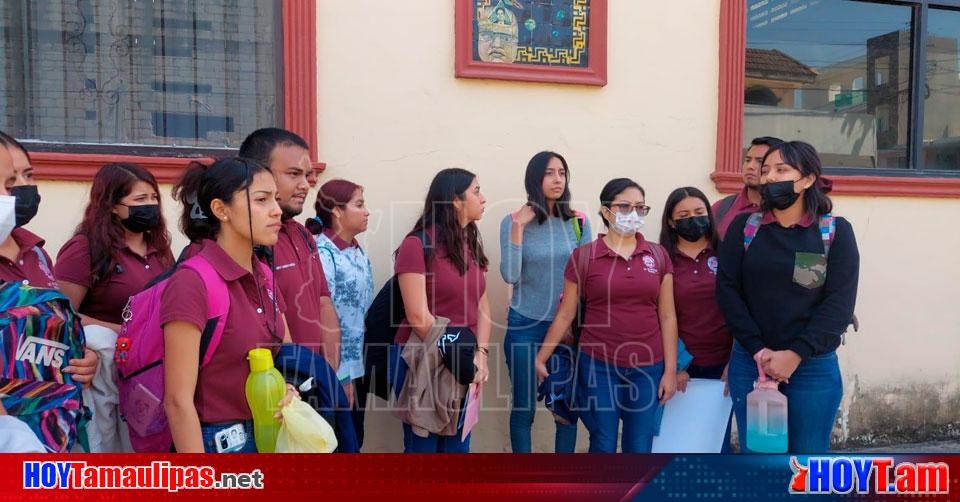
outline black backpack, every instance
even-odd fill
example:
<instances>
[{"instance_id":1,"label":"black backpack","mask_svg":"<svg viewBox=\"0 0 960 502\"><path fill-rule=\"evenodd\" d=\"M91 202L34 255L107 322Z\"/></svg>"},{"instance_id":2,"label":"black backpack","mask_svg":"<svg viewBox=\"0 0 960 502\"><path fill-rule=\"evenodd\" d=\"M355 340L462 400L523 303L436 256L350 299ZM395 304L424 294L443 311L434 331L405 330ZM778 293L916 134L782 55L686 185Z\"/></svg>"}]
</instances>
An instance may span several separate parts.
<instances>
[{"instance_id":1,"label":"black backpack","mask_svg":"<svg viewBox=\"0 0 960 502\"><path fill-rule=\"evenodd\" d=\"M394 274L384 285L373 300L365 318L364 355L365 373L359 384L360 388L367 389L387 401L389 396L388 373L388 348L392 345L397 331L406 316L399 282ZM430 240L424 231L417 233L423 245L425 263L429 263L431 250Z\"/></svg>"},{"instance_id":2,"label":"black backpack","mask_svg":"<svg viewBox=\"0 0 960 502\"><path fill-rule=\"evenodd\" d=\"M715 221L719 222L725 217L732 207L736 199L737 194L733 194L726 197L722 199L715 215Z\"/></svg>"}]
</instances>

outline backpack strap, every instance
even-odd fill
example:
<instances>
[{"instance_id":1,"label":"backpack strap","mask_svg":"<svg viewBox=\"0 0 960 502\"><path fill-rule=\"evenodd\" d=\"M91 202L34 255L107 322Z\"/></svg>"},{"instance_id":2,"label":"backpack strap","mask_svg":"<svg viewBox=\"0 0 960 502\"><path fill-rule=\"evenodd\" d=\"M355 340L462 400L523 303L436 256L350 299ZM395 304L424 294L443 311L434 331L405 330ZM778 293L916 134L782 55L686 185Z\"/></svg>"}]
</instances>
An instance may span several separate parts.
<instances>
[{"instance_id":1,"label":"backpack strap","mask_svg":"<svg viewBox=\"0 0 960 502\"><path fill-rule=\"evenodd\" d=\"M49 279L56 281L55 276L51 269L45 253L39 245L33 247L33 250L36 255L38 259L38 262L42 270Z\"/></svg>"},{"instance_id":2,"label":"backpack strap","mask_svg":"<svg viewBox=\"0 0 960 502\"><path fill-rule=\"evenodd\" d=\"M429 236L425 230L422 230L415 235L420 239L424 252L424 258L425 272L427 267L432 256L432 245L431 240Z\"/></svg>"},{"instance_id":3,"label":"backpack strap","mask_svg":"<svg viewBox=\"0 0 960 502\"><path fill-rule=\"evenodd\" d=\"M823 245L825 258L829 258L830 249L836 233L836 218L830 213L826 213L819 218L819 228ZM855 313L854 313L849 324L853 326L855 332L859 332L859 321ZM845 336L846 332L841 334L841 344L845 346Z\"/></svg>"},{"instance_id":4,"label":"backpack strap","mask_svg":"<svg viewBox=\"0 0 960 502\"><path fill-rule=\"evenodd\" d=\"M832 214L828 213L820 216L819 224L820 232L823 244L825 257L829 256L830 249L836 233L836 219Z\"/></svg>"},{"instance_id":5,"label":"backpack strap","mask_svg":"<svg viewBox=\"0 0 960 502\"><path fill-rule=\"evenodd\" d=\"M585 215L579 211L575 211L575 217L571 221L571 222L576 239L576 242L578 246L582 244L583 230L585 226Z\"/></svg>"},{"instance_id":6,"label":"backpack strap","mask_svg":"<svg viewBox=\"0 0 960 502\"><path fill-rule=\"evenodd\" d=\"M308 248L311 252L319 250L319 246L317 246L316 242L310 233L301 225L296 225L297 229L306 243Z\"/></svg>"},{"instance_id":7,"label":"backpack strap","mask_svg":"<svg viewBox=\"0 0 960 502\"><path fill-rule=\"evenodd\" d=\"M201 333L200 348L201 360L200 365L201 369L209 363L222 337L229 309L229 296L226 283L219 274L207 260L200 255L196 255L183 262L182 266L191 269L199 275L207 290L207 315L208 321ZM272 286L272 273L267 278ZM263 263L257 260L261 267L267 267Z\"/></svg>"},{"instance_id":8,"label":"backpack strap","mask_svg":"<svg viewBox=\"0 0 960 502\"><path fill-rule=\"evenodd\" d=\"M759 229L763 214L761 212L757 212L751 214L748 218L744 227L743 234L744 252L747 251L752 241L755 237Z\"/></svg>"},{"instance_id":9,"label":"backpack strap","mask_svg":"<svg viewBox=\"0 0 960 502\"><path fill-rule=\"evenodd\" d=\"M719 205L715 216L717 221L721 221L731 209L736 199L737 195L733 194L728 196L721 200L720 205Z\"/></svg>"},{"instance_id":10,"label":"backpack strap","mask_svg":"<svg viewBox=\"0 0 960 502\"><path fill-rule=\"evenodd\" d=\"M580 280L578 286L578 292L581 302L583 302L585 295L585 283L590 269L590 265L595 250L595 246L594 242L582 247L582 251L578 254L577 267L577 273Z\"/></svg>"},{"instance_id":11,"label":"backpack strap","mask_svg":"<svg viewBox=\"0 0 960 502\"><path fill-rule=\"evenodd\" d=\"M174 267L175 268L181 264L188 259L187 254L191 247L195 245L200 245L196 243L191 242L182 248L182 249L175 262Z\"/></svg>"},{"instance_id":12,"label":"backpack strap","mask_svg":"<svg viewBox=\"0 0 960 502\"><path fill-rule=\"evenodd\" d=\"M318 246L318 252L322 251L322 252L329 255L332 264L334 268L334 278L336 277L337 271L336 258L332 250L326 247L322 247Z\"/></svg>"}]
</instances>

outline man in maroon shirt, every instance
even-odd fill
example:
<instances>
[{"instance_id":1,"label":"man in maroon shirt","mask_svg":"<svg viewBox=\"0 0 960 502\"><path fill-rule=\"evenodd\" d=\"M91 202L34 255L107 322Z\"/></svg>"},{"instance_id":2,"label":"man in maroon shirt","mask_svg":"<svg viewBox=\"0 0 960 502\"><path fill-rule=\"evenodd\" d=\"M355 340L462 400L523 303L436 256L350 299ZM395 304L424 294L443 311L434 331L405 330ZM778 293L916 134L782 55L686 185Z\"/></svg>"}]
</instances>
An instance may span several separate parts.
<instances>
[{"instance_id":1,"label":"man in maroon shirt","mask_svg":"<svg viewBox=\"0 0 960 502\"><path fill-rule=\"evenodd\" d=\"M293 342L306 346L323 355L334 370L338 370L340 355L340 327L314 239L310 232L293 218L302 212L310 187L307 176L313 171L307 143L298 135L280 128L265 128L252 132L240 146L240 156L254 159L269 167L276 181L280 206L283 212L279 239L273 250L276 284L287 304L286 318Z\"/></svg>"},{"instance_id":2,"label":"man in maroon shirt","mask_svg":"<svg viewBox=\"0 0 960 502\"><path fill-rule=\"evenodd\" d=\"M760 211L761 196L760 191L760 172L763 158L768 150L772 147L784 142L779 138L763 136L753 139L745 155L742 171L744 186L741 192L726 197L713 204L712 209L717 225L718 233L722 241L728 227L735 217L740 214Z\"/></svg>"}]
</instances>

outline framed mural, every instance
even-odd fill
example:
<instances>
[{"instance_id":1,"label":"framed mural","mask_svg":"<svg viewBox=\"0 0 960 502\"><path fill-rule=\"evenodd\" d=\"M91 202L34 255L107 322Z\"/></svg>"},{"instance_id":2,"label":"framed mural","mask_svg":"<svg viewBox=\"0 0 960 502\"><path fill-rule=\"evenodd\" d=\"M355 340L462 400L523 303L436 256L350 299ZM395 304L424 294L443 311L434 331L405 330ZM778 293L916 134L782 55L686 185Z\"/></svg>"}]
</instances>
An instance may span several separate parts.
<instances>
[{"instance_id":1,"label":"framed mural","mask_svg":"<svg viewBox=\"0 0 960 502\"><path fill-rule=\"evenodd\" d=\"M606 54L607 0L456 0L456 76L463 78L480 78L604 86L607 82Z\"/></svg>"}]
</instances>

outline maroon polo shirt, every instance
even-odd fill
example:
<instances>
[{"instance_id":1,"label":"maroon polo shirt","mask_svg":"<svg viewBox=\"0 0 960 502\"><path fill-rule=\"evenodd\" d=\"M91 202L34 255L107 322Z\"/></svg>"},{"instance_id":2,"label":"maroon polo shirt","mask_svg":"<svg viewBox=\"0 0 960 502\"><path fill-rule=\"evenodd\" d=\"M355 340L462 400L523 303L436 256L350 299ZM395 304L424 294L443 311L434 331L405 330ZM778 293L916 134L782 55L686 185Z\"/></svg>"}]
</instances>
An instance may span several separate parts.
<instances>
[{"instance_id":1,"label":"maroon polo shirt","mask_svg":"<svg viewBox=\"0 0 960 502\"><path fill-rule=\"evenodd\" d=\"M449 318L451 326L467 326L476 334L479 316L479 302L485 291L486 286L485 275L487 269L478 265L469 249L464 244L464 252L469 264L468 270L462 276L443 247L432 247L430 264L425 266L423 245L419 236L407 236L398 249L394 269L396 274L413 273L425 274L427 303L430 313L434 316ZM411 337L412 329L405 319L395 336L396 343L403 344ZM431 228L427 233L431 243L436 243L435 233Z\"/></svg>"},{"instance_id":2,"label":"maroon polo shirt","mask_svg":"<svg viewBox=\"0 0 960 502\"><path fill-rule=\"evenodd\" d=\"M581 347L592 357L622 367L648 366L663 360L663 343L658 312L658 300L663 276L674 271L665 249L660 248L663 265L659 265L652 248L659 245L645 240L638 232L636 246L629 259L624 259L608 247L600 234L596 240L573 251L564 271L565 279L577 283L585 300L585 315L580 340ZM581 258L582 253L589 253L589 258Z\"/></svg>"},{"instance_id":3,"label":"maroon polo shirt","mask_svg":"<svg viewBox=\"0 0 960 502\"><path fill-rule=\"evenodd\" d=\"M87 235L74 235L59 251L54 271L58 280L72 283L89 289L78 309L80 313L102 321L118 324L122 323L122 311L130 297L140 292L146 284L164 271L165 266L162 252L152 248L148 249L146 257L141 256L134 252L123 242L115 246L118 254L114 271L107 280L94 285L89 242Z\"/></svg>"},{"instance_id":4,"label":"maroon polo shirt","mask_svg":"<svg viewBox=\"0 0 960 502\"><path fill-rule=\"evenodd\" d=\"M52 268L54 263L43 248L44 240L38 236L22 228L15 228L10 235L18 245L20 250L16 260L12 261L4 257L0 257L0 280L7 282L18 281L25 285L47 288L59 289ZM36 251L43 255L43 261Z\"/></svg>"},{"instance_id":5,"label":"maroon polo shirt","mask_svg":"<svg viewBox=\"0 0 960 502\"><path fill-rule=\"evenodd\" d=\"M678 322L679 335L688 350L694 357L693 364L699 366L714 366L728 363L732 345L732 337L726 327L726 323L716 300L716 276L718 265L718 259L714 250L709 245L694 259L679 251L672 259L674 270L674 298Z\"/></svg>"},{"instance_id":6,"label":"maroon polo shirt","mask_svg":"<svg viewBox=\"0 0 960 502\"><path fill-rule=\"evenodd\" d=\"M330 294L314 238L304 226L292 219L288 219L283 222L274 250L274 263L277 288L289 305L287 320L293 342L308 346L318 351L323 338L320 322L320 298Z\"/></svg>"},{"instance_id":7,"label":"maroon polo shirt","mask_svg":"<svg viewBox=\"0 0 960 502\"><path fill-rule=\"evenodd\" d=\"M761 210L760 205L751 202L747 194L747 189L745 186L737 195L732 205L722 219L718 220L717 227L718 235L723 239L730 224L737 215L744 213L753 213ZM712 204L712 211L715 216L724 199L722 199Z\"/></svg>"},{"instance_id":8,"label":"maroon polo shirt","mask_svg":"<svg viewBox=\"0 0 960 502\"><path fill-rule=\"evenodd\" d=\"M245 395L245 382L249 372L249 364L246 358L249 350L260 347L270 347L275 355L284 334L282 313L285 309L283 296L277 291L276 301L271 301L274 292L267 286L267 278L258 270L256 283L252 274L238 264L214 241L205 240L199 254L209 261L228 285L229 311L221 341L208 365L199 372L194 401L201 423L217 423L252 419ZM162 295L160 310L161 324L177 321L187 322L202 330L207 321L207 289L197 272L181 267L170 278ZM259 300L261 296L265 305L261 308ZM261 291L257 293L257 281Z\"/></svg>"}]
</instances>

